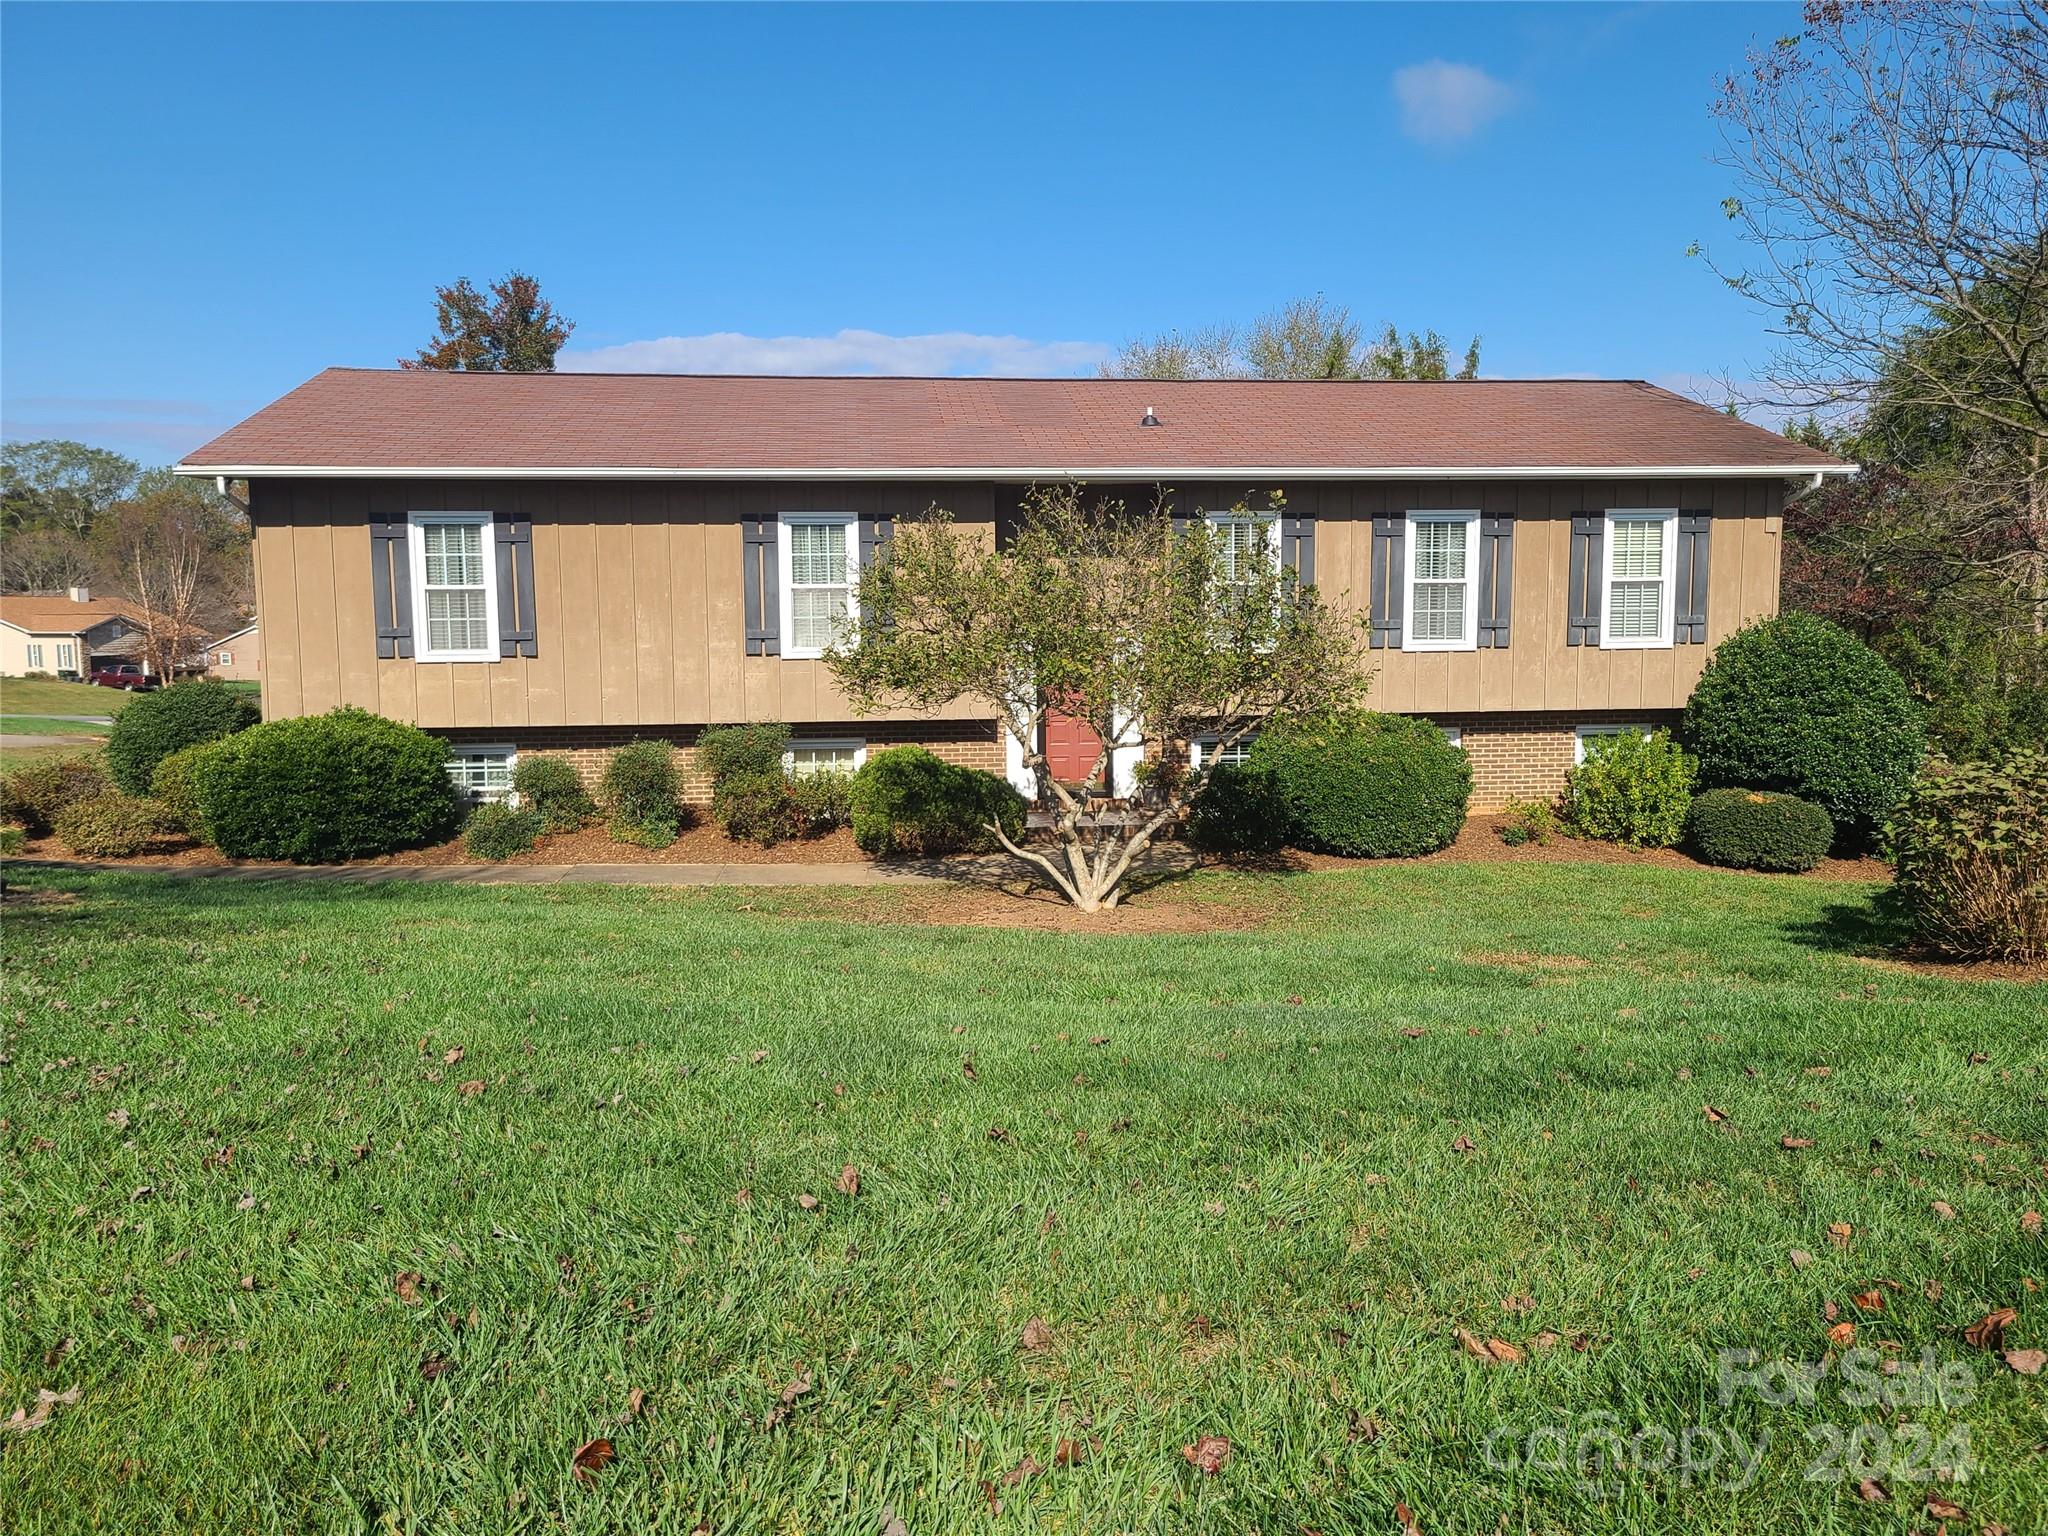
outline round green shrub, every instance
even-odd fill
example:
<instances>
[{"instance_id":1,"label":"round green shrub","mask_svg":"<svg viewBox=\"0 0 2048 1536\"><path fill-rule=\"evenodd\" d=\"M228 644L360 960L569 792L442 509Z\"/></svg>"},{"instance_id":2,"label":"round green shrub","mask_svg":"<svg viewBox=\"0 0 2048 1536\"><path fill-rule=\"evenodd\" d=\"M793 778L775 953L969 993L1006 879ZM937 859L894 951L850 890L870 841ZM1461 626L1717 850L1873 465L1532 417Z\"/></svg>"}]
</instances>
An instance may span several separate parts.
<instances>
[{"instance_id":1,"label":"round green shrub","mask_svg":"<svg viewBox=\"0 0 2048 1536\"><path fill-rule=\"evenodd\" d=\"M540 813L498 802L486 802L473 810L463 826L462 836L466 852L474 858L495 862L533 850L542 825Z\"/></svg>"},{"instance_id":2,"label":"round green shrub","mask_svg":"<svg viewBox=\"0 0 2048 1536\"><path fill-rule=\"evenodd\" d=\"M996 846L988 825L997 823L1012 840L1022 835L1025 808L1023 799L1006 781L994 775L944 761L922 747L904 745L873 754L854 776L850 790L850 817L857 844L869 853L927 856Z\"/></svg>"},{"instance_id":3,"label":"round green shrub","mask_svg":"<svg viewBox=\"0 0 2048 1536\"><path fill-rule=\"evenodd\" d=\"M608 828L614 840L651 848L664 848L674 842L685 820L680 798L681 783L671 744L658 740L637 740L612 752L601 779L598 798L606 813Z\"/></svg>"},{"instance_id":4,"label":"round green shrub","mask_svg":"<svg viewBox=\"0 0 2048 1536\"><path fill-rule=\"evenodd\" d=\"M117 786L134 794L148 794L155 768L163 758L180 749L238 733L258 723L261 709L247 692L218 681L193 680L175 683L163 690L136 695L116 717L105 752L110 775Z\"/></svg>"},{"instance_id":5,"label":"round green shrub","mask_svg":"<svg viewBox=\"0 0 2048 1536\"><path fill-rule=\"evenodd\" d=\"M80 756L35 763L20 769L0 780L0 819L17 824L35 837L51 834L56 816L69 804L105 793L110 786L95 757Z\"/></svg>"},{"instance_id":6,"label":"round green shrub","mask_svg":"<svg viewBox=\"0 0 2048 1536\"><path fill-rule=\"evenodd\" d=\"M214 840L206 825L198 794L198 772L216 744L209 741L182 748L162 758L156 766L151 778L151 796L176 826L200 842L209 844Z\"/></svg>"},{"instance_id":7,"label":"round green shrub","mask_svg":"<svg viewBox=\"0 0 2048 1536\"><path fill-rule=\"evenodd\" d=\"M1190 804L1183 834L1194 847L1213 853L1270 853L1285 847L1289 829L1287 813L1271 769L1248 762L1220 764L1214 767Z\"/></svg>"},{"instance_id":8,"label":"round green shrub","mask_svg":"<svg viewBox=\"0 0 2048 1536\"><path fill-rule=\"evenodd\" d=\"M521 754L514 770L511 783L521 808L536 813L543 832L558 833L579 830L596 812L596 805L574 766L565 758L543 755Z\"/></svg>"},{"instance_id":9,"label":"round green shrub","mask_svg":"<svg viewBox=\"0 0 2048 1536\"><path fill-rule=\"evenodd\" d=\"M177 829L162 807L152 800L113 791L69 804L56 815L55 833L77 855L90 858L125 858L156 851L178 840Z\"/></svg>"},{"instance_id":10,"label":"round green shrub","mask_svg":"<svg viewBox=\"0 0 2048 1536\"><path fill-rule=\"evenodd\" d=\"M270 721L219 741L194 769L200 811L219 848L232 857L283 859L299 863L337 862L419 846L445 838L457 823L458 797L447 773L447 744L427 732L349 706L322 715Z\"/></svg>"},{"instance_id":11,"label":"round green shrub","mask_svg":"<svg viewBox=\"0 0 2048 1536\"><path fill-rule=\"evenodd\" d=\"M711 727L700 734L695 749L695 765L710 777L714 787L728 779L781 772L790 739L789 727L773 721Z\"/></svg>"},{"instance_id":12,"label":"round green shrub","mask_svg":"<svg viewBox=\"0 0 2048 1536\"><path fill-rule=\"evenodd\" d=\"M795 776L791 781L791 797L801 835L811 836L819 835L850 824L852 775L840 772L820 771Z\"/></svg>"},{"instance_id":13,"label":"round green shrub","mask_svg":"<svg viewBox=\"0 0 2048 1536\"><path fill-rule=\"evenodd\" d=\"M1833 842L1833 823L1820 805L1778 792L1722 787L1705 791L1693 799L1689 822L1692 845L1703 861L1723 867L1801 873L1817 866Z\"/></svg>"},{"instance_id":14,"label":"round green shrub","mask_svg":"<svg viewBox=\"0 0 2048 1536\"><path fill-rule=\"evenodd\" d=\"M713 817L729 838L768 846L801 835L804 826L795 801L795 785L778 764L772 771L748 771L728 775L717 783L713 793Z\"/></svg>"},{"instance_id":15,"label":"round green shrub","mask_svg":"<svg viewBox=\"0 0 2048 1536\"><path fill-rule=\"evenodd\" d=\"M2018 748L1991 762L1953 763L1937 757L1924 765L1886 828L1897 868L1890 898L1903 908L1919 945L1947 957L2037 963L2048 958L2048 753Z\"/></svg>"},{"instance_id":16,"label":"round green shrub","mask_svg":"<svg viewBox=\"0 0 2048 1536\"><path fill-rule=\"evenodd\" d=\"M1448 742L1439 728L1426 719L1363 711L1268 726L1254 744L1248 763L1271 774L1286 812L1289 844L1305 849L1353 857L1410 857L1437 851L1454 841L1464 823L1471 787L1470 763L1464 751Z\"/></svg>"},{"instance_id":17,"label":"round green shrub","mask_svg":"<svg viewBox=\"0 0 2048 1536\"><path fill-rule=\"evenodd\" d=\"M1802 613L1787 613L1747 627L1719 645L1686 707L1681 737L1698 760L1702 787L1755 787L1786 792L1817 803L1827 811L1839 835L1851 843L1866 844L1904 794L1926 750L1921 711L1894 670L1876 652L1833 623Z\"/></svg>"},{"instance_id":18,"label":"round green shrub","mask_svg":"<svg viewBox=\"0 0 2048 1536\"><path fill-rule=\"evenodd\" d=\"M1682 840L1686 829L1697 765L1662 729L1646 737L1631 729L1585 739L1585 761L1568 772L1563 819L1574 835L1636 847L1672 847Z\"/></svg>"}]
</instances>

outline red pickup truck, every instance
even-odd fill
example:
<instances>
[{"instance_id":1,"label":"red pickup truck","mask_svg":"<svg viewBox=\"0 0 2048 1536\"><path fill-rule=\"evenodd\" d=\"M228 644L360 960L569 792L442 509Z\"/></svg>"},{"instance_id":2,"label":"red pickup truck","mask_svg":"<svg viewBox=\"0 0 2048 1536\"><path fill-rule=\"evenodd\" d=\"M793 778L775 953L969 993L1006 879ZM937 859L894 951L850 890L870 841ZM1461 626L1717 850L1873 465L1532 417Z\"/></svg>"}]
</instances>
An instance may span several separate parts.
<instances>
[{"instance_id":1,"label":"red pickup truck","mask_svg":"<svg viewBox=\"0 0 2048 1536\"><path fill-rule=\"evenodd\" d=\"M128 691L149 690L158 686L158 680L146 674L141 664L134 662L117 662L93 667L88 679L92 685L124 689Z\"/></svg>"}]
</instances>

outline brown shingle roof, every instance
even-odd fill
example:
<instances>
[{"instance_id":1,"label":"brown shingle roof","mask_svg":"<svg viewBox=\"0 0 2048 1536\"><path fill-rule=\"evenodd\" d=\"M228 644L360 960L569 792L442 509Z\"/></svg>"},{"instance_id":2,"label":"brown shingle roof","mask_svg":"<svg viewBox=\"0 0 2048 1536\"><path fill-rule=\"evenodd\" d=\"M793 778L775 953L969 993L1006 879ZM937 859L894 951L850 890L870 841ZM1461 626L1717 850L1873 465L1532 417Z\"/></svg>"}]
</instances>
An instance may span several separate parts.
<instances>
[{"instance_id":1,"label":"brown shingle roof","mask_svg":"<svg viewBox=\"0 0 2048 1536\"><path fill-rule=\"evenodd\" d=\"M31 633L78 633L114 618L135 619L135 609L119 599L95 598L81 604L61 595L0 595L0 620Z\"/></svg>"},{"instance_id":2,"label":"brown shingle roof","mask_svg":"<svg viewBox=\"0 0 2048 1536\"><path fill-rule=\"evenodd\" d=\"M1106 470L1301 469L1326 473L1429 469L1472 472L1506 468L1840 470L1836 459L1645 382L1572 380L1415 383L1168 382L1112 380L557 374L525 375L330 369L187 456L189 472L309 469L700 474L980 471L1099 473ZM1139 427L1148 406L1163 425Z\"/></svg>"}]
</instances>

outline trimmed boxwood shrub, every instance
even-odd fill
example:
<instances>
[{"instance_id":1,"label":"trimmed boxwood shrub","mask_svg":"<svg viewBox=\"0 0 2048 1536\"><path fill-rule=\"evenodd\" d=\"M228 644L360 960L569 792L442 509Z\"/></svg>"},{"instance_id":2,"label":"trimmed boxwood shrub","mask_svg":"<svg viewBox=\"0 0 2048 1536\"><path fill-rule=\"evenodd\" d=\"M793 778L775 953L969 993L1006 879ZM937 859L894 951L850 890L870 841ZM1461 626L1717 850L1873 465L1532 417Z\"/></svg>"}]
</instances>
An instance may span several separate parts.
<instances>
[{"instance_id":1,"label":"trimmed boxwood shrub","mask_svg":"<svg viewBox=\"0 0 2048 1536\"><path fill-rule=\"evenodd\" d=\"M775 722L757 722L715 727L702 731L696 745L695 764L712 779L713 786L734 778L781 772L791 736L787 725Z\"/></svg>"},{"instance_id":2,"label":"trimmed boxwood shrub","mask_svg":"<svg viewBox=\"0 0 2048 1536\"><path fill-rule=\"evenodd\" d=\"M543 820L538 812L497 802L487 802L477 807L463 824L462 835L465 849L472 857L495 862L534 849Z\"/></svg>"},{"instance_id":3,"label":"trimmed boxwood shrub","mask_svg":"<svg viewBox=\"0 0 2048 1536\"><path fill-rule=\"evenodd\" d=\"M162 807L152 800L115 791L76 801L63 808L55 817L55 833L74 853L87 858L123 858L156 851L178 840L177 829Z\"/></svg>"},{"instance_id":4,"label":"trimmed boxwood shrub","mask_svg":"<svg viewBox=\"0 0 2048 1536\"><path fill-rule=\"evenodd\" d=\"M55 818L67 805L105 793L110 786L95 757L79 756L31 764L0 779L0 818L21 826L32 836L46 836L52 831Z\"/></svg>"},{"instance_id":5,"label":"trimmed boxwood shrub","mask_svg":"<svg viewBox=\"0 0 2048 1536\"><path fill-rule=\"evenodd\" d=\"M1725 867L1801 873L1817 866L1833 842L1833 825L1825 810L1815 803L1777 792L1721 786L1694 797L1688 825L1694 849L1705 862Z\"/></svg>"},{"instance_id":6,"label":"trimmed boxwood shrub","mask_svg":"<svg viewBox=\"0 0 2048 1536\"><path fill-rule=\"evenodd\" d=\"M1683 714L1682 738L1698 760L1702 787L1756 787L1789 793L1821 804L1846 843L1867 844L1907 789L1926 749L1922 713L1896 672L1878 654L1845 630L1810 614L1788 613L1748 626L1718 646Z\"/></svg>"},{"instance_id":7,"label":"trimmed boxwood shrub","mask_svg":"<svg viewBox=\"0 0 2048 1536\"><path fill-rule=\"evenodd\" d=\"M1022 835L1025 808L1023 799L1002 777L947 762L922 747L904 745L873 754L853 778L850 791L850 814L857 845L870 853L926 856L996 846L987 824L996 823L1014 840Z\"/></svg>"},{"instance_id":8,"label":"trimmed boxwood shrub","mask_svg":"<svg viewBox=\"0 0 2048 1536\"><path fill-rule=\"evenodd\" d=\"M599 798L613 840L656 849L672 845L683 826L685 814L680 800L681 783L672 747L664 740L637 740L615 750L609 759L600 782Z\"/></svg>"},{"instance_id":9,"label":"trimmed boxwood shrub","mask_svg":"<svg viewBox=\"0 0 2048 1536\"><path fill-rule=\"evenodd\" d=\"M1356 857L1409 857L1448 847L1463 826L1472 785L1469 759L1429 720L1363 711L1268 726L1259 736L1247 761L1254 769L1271 774L1287 818L1289 844L1303 849Z\"/></svg>"},{"instance_id":10,"label":"trimmed boxwood shrub","mask_svg":"<svg viewBox=\"0 0 2048 1536\"><path fill-rule=\"evenodd\" d=\"M596 804L573 765L561 757L522 754L515 767L511 783L521 809L535 812L542 832L557 833L579 830L596 812Z\"/></svg>"},{"instance_id":11,"label":"trimmed boxwood shrub","mask_svg":"<svg viewBox=\"0 0 2048 1536\"><path fill-rule=\"evenodd\" d=\"M795 785L778 764L773 770L730 773L718 781L713 793L713 818L729 838L769 846L802 835L802 820L795 802Z\"/></svg>"},{"instance_id":12,"label":"trimmed boxwood shrub","mask_svg":"<svg viewBox=\"0 0 2048 1536\"><path fill-rule=\"evenodd\" d=\"M1249 763L1223 763L1214 767L1190 804L1183 834L1196 848L1215 853L1273 853L1286 845L1289 820L1271 769Z\"/></svg>"},{"instance_id":13,"label":"trimmed boxwood shrub","mask_svg":"<svg viewBox=\"0 0 2048 1536\"><path fill-rule=\"evenodd\" d=\"M229 856L282 859L300 863L335 862L419 846L445 838L457 823L458 800L447 770L447 747L442 740L416 728L346 705L324 715L269 721L215 743L194 772L200 811L218 847Z\"/></svg>"},{"instance_id":14,"label":"trimmed boxwood shrub","mask_svg":"<svg viewBox=\"0 0 2048 1536\"><path fill-rule=\"evenodd\" d=\"M1682 841L1686 829L1697 765L1663 729L1646 737L1632 729L1585 738L1585 760L1568 772L1563 806L1566 825L1577 836L1638 847L1671 847Z\"/></svg>"},{"instance_id":15,"label":"trimmed boxwood shrub","mask_svg":"<svg viewBox=\"0 0 2048 1536\"><path fill-rule=\"evenodd\" d=\"M203 742L174 752L159 761L152 775L151 796L176 826L202 843L212 843L212 837L207 828L198 793L198 772L215 746L215 742Z\"/></svg>"},{"instance_id":16,"label":"trimmed boxwood shrub","mask_svg":"<svg viewBox=\"0 0 2048 1536\"><path fill-rule=\"evenodd\" d=\"M178 682L159 691L136 695L116 717L105 751L109 773L117 786L137 795L149 793L157 763L177 750L237 733L260 722L260 709L250 694L219 681L193 680Z\"/></svg>"},{"instance_id":17,"label":"trimmed boxwood shrub","mask_svg":"<svg viewBox=\"0 0 2048 1536\"><path fill-rule=\"evenodd\" d=\"M1954 763L1937 757L1922 768L1887 829L1897 865L1892 898L1904 907L1918 941L1931 951L1958 958L1990 958L2032 963L2048 959L2048 753L2022 748L1994 762Z\"/></svg>"}]
</instances>

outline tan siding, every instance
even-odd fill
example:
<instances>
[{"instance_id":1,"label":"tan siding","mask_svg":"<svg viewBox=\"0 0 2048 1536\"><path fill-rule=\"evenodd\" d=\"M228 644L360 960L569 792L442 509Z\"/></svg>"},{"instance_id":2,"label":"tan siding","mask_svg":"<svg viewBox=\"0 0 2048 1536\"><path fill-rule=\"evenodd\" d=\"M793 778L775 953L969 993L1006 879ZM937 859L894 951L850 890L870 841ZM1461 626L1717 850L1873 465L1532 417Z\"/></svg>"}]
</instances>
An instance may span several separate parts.
<instances>
[{"instance_id":1,"label":"tan siding","mask_svg":"<svg viewBox=\"0 0 2048 1536\"><path fill-rule=\"evenodd\" d=\"M826 722L851 718L851 710L822 662L745 657L739 519L810 507L906 517L936 502L990 537L1017 504L1014 486L500 483L278 482L255 488L255 570L264 640L264 709L273 716L315 712L353 701L420 724L468 729L699 724L744 719ZM1712 647L1620 652L1564 645L1571 515L1610 507L1654 505L1714 510L1708 635L1714 643L1776 606L1782 488L1775 482L1433 482L1308 485L1289 491L1290 509L1317 518L1318 584L1329 602L1361 613L1369 580L1372 517L1437 506L1512 513L1516 518L1512 636L1508 649L1465 653L1367 652L1375 708L1448 716L1511 711L1666 711L1681 707ZM366 523L371 508L517 511L532 523L539 655L464 665L376 659ZM1225 506L1255 488L1205 484L1179 493L1189 506ZM942 712L949 719L978 719L983 709L967 703ZM1125 490L1126 500L1143 506L1150 492Z\"/></svg>"}]
</instances>

